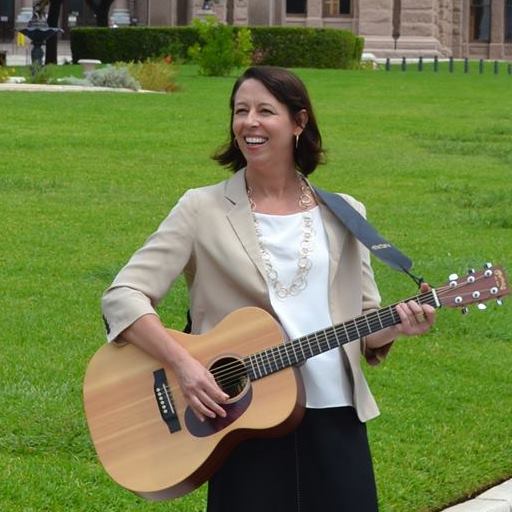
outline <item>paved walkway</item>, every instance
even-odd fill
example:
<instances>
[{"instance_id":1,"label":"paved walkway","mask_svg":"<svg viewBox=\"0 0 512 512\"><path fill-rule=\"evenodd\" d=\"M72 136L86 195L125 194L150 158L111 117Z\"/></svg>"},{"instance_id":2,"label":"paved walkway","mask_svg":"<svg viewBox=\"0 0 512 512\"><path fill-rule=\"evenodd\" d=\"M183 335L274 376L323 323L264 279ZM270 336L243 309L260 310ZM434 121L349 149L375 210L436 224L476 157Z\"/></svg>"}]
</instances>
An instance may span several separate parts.
<instances>
[{"instance_id":1,"label":"paved walkway","mask_svg":"<svg viewBox=\"0 0 512 512\"><path fill-rule=\"evenodd\" d=\"M442 512L512 512L512 479L507 481L486 491L473 499L457 505L447 508Z\"/></svg>"},{"instance_id":2,"label":"paved walkway","mask_svg":"<svg viewBox=\"0 0 512 512\"><path fill-rule=\"evenodd\" d=\"M149 91L141 89L137 91L131 89L119 88L100 87L67 85L55 85L37 84L15 83L0 83L0 92L5 91L13 91L18 92L22 91L29 92L81 92L85 91L100 92L132 93L154 93L154 91Z\"/></svg>"}]
</instances>

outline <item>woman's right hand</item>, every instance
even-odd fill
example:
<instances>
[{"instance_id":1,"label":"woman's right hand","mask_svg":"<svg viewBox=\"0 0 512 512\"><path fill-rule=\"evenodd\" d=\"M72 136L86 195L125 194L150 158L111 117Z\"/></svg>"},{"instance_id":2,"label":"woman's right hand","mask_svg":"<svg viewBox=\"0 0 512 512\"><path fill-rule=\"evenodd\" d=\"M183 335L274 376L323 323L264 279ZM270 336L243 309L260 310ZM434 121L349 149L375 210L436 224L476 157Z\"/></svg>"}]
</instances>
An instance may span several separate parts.
<instances>
[{"instance_id":1,"label":"woman's right hand","mask_svg":"<svg viewBox=\"0 0 512 512\"><path fill-rule=\"evenodd\" d=\"M200 421L204 422L206 418L214 418L217 416L225 417L226 413L220 404L224 403L229 397L217 384L212 374L197 360L188 353L184 353L178 361L173 361L172 368L179 382L183 394L186 401Z\"/></svg>"},{"instance_id":2,"label":"woman's right hand","mask_svg":"<svg viewBox=\"0 0 512 512\"><path fill-rule=\"evenodd\" d=\"M226 413L220 404L225 403L229 396L220 389L211 373L181 345L178 341L174 339L164 327L157 316L152 314L148 314L139 318L121 334L120 339L133 344L151 355L158 360L170 366L177 378L186 401L200 421L218 416L225 417Z\"/></svg>"}]
</instances>

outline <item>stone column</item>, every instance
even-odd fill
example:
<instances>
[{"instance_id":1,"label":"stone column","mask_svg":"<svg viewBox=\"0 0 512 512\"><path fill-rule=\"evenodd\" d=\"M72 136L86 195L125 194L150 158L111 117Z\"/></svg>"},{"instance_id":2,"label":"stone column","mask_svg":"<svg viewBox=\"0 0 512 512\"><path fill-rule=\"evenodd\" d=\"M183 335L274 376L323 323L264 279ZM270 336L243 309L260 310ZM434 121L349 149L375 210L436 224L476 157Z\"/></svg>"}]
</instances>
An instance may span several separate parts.
<instances>
[{"instance_id":1,"label":"stone column","mask_svg":"<svg viewBox=\"0 0 512 512\"><path fill-rule=\"evenodd\" d=\"M262 26L267 26L271 24L272 14L273 0L257 1L256 3L254 0L248 2L248 11L249 25Z\"/></svg>"},{"instance_id":2,"label":"stone column","mask_svg":"<svg viewBox=\"0 0 512 512\"><path fill-rule=\"evenodd\" d=\"M443 55L452 52L444 46L440 40L440 34L449 30L448 24L442 27L441 26L446 20L440 19L439 15L441 10L439 0L402 0L401 20L400 29L400 37L398 40L397 49L400 55L413 57Z\"/></svg>"},{"instance_id":3,"label":"stone column","mask_svg":"<svg viewBox=\"0 0 512 512\"><path fill-rule=\"evenodd\" d=\"M435 10L433 0L402 0L401 31L401 36L410 37L433 37L436 31L434 21Z\"/></svg>"},{"instance_id":4,"label":"stone column","mask_svg":"<svg viewBox=\"0 0 512 512\"><path fill-rule=\"evenodd\" d=\"M378 56L386 56L393 51L394 43L392 37L393 0L360 0L358 11L358 25L356 29L357 34L364 37L365 41L365 51L374 53Z\"/></svg>"},{"instance_id":5,"label":"stone column","mask_svg":"<svg viewBox=\"0 0 512 512\"><path fill-rule=\"evenodd\" d=\"M130 25L130 13L128 8L128 4L127 0L115 0L112 6L112 10L110 15L110 19L111 25L122 26L126 26Z\"/></svg>"},{"instance_id":6,"label":"stone column","mask_svg":"<svg viewBox=\"0 0 512 512\"><path fill-rule=\"evenodd\" d=\"M505 0L492 0L491 5L491 29L489 51L489 59L504 59L504 36L505 38L504 30L505 18L504 20L505 12Z\"/></svg>"},{"instance_id":7,"label":"stone column","mask_svg":"<svg viewBox=\"0 0 512 512\"><path fill-rule=\"evenodd\" d=\"M274 25L278 25L280 26L285 25L286 21L286 0L275 0L274 9L274 18L273 23Z\"/></svg>"},{"instance_id":8,"label":"stone column","mask_svg":"<svg viewBox=\"0 0 512 512\"><path fill-rule=\"evenodd\" d=\"M32 17L33 11L33 0L21 0L20 9L15 21L15 29L18 31L23 28L25 28Z\"/></svg>"},{"instance_id":9,"label":"stone column","mask_svg":"<svg viewBox=\"0 0 512 512\"><path fill-rule=\"evenodd\" d=\"M453 55L453 34L454 30L453 21L453 17L455 6L453 0L438 0L437 23L437 37L442 46L443 52L448 55Z\"/></svg>"},{"instance_id":10,"label":"stone column","mask_svg":"<svg viewBox=\"0 0 512 512\"><path fill-rule=\"evenodd\" d=\"M249 0L234 0L233 11L233 25L247 26L249 21L248 12L248 6Z\"/></svg>"},{"instance_id":11,"label":"stone column","mask_svg":"<svg viewBox=\"0 0 512 512\"><path fill-rule=\"evenodd\" d=\"M464 8L462 0L456 0L453 2L452 21L453 26L452 33L452 55L456 58L462 58L467 56L467 33L468 27L464 25Z\"/></svg>"},{"instance_id":12,"label":"stone column","mask_svg":"<svg viewBox=\"0 0 512 512\"><path fill-rule=\"evenodd\" d=\"M178 18L178 4L177 0L166 0L165 2L161 2L153 0L149 0L149 4L148 7L150 11L149 14L148 26L176 26L180 21ZM181 20L182 24L186 22L185 20Z\"/></svg>"},{"instance_id":13,"label":"stone column","mask_svg":"<svg viewBox=\"0 0 512 512\"><path fill-rule=\"evenodd\" d=\"M311 27L323 27L323 0L307 0L307 11L306 26Z\"/></svg>"}]
</instances>

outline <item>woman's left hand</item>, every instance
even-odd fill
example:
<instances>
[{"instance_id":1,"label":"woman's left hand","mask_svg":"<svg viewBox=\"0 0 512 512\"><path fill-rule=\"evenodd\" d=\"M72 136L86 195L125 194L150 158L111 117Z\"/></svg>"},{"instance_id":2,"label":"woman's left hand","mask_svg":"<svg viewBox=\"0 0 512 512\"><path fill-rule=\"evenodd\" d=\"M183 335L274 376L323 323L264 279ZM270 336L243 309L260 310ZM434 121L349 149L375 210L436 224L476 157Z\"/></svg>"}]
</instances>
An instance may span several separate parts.
<instances>
[{"instance_id":1,"label":"woman's left hand","mask_svg":"<svg viewBox=\"0 0 512 512\"><path fill-rule=\"evenodd\" d=\"M414 301L410 301L406 303L401 303L396 306L396 310L401 320L401 323L396 325L396 328L399 333L403 335L410 336L422 334L428 331L431 327L435 320L435 309L431 306L427 304L420 305ZM423 293L427 292L431 289L428 284L424 283L421 285L420 292Z\"/></svg>"}]
</instances>

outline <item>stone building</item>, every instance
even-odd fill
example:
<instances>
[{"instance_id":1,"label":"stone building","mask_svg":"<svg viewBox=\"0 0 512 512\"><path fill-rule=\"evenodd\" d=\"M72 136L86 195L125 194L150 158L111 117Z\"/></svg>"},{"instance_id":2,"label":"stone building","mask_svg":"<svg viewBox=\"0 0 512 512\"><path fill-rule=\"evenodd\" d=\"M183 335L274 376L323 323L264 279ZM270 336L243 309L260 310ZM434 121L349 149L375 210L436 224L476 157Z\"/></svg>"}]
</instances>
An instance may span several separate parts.
<instances>
[{"instance_id":1,"label":"stone building","mask_svg":"<svg viewBox=\"0 0 512 512\"><path fill-rule=\"evenodd\" d=\"M114 0L110 13L112 24L120 25L132 24L156 26L169 25L186 25L195 17L213 13L221 20L234 25L277 25L340 28L348 30L365 37L365 51L381 56L445 56L512 60L512 0ZM9 39L13 37L15 29L25 25L31 15L32 0L0 0L0 38ZM94 17L83 0L65 0L61 26L67 31L73 25L94 25Z\"/></svg>"}]
</instances>

